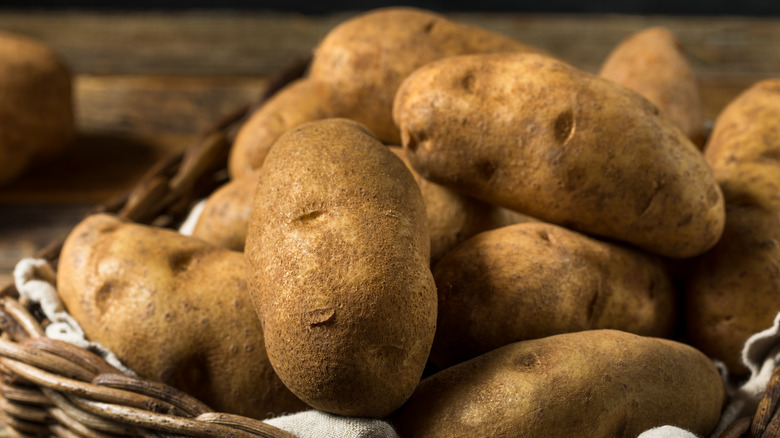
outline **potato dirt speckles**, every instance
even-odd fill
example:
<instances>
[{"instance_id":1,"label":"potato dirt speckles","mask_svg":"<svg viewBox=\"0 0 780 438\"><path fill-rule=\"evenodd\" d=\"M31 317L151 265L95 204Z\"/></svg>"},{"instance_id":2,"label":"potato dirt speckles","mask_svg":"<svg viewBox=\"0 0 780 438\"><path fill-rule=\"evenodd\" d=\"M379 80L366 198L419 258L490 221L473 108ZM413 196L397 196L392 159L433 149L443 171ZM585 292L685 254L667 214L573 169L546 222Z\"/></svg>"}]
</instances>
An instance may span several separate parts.
<instances>
[{"instance_id":1,"label":"potato dirt speckles","mask_svg":"<svg viewBox=\"0 0 780 438\"><path fill-rule=\"evenodd\" d=\"M398 87L406 76L420 66L437 59L463 54L506 52L540 52L539 50L500 34L449 20L441 15L419 9L403 7L390 7L362 14L341 24L328 33L315 51L311 67L310 78L323 85L323 95L334 116L351 118L367 126L379 139L388 144L400 144L399 132L392 119L393 98ZM472 85L465 80L464 87L471 89Z\"/></svg>"},{"instance_id":2,"label":"potato dirt speckles","mask_svg":"<svg viewBox=\"0 0 780 438\"><path fill-rule=\"evenodd\" d=\"M721 191L700 152L674 125L657 115L657 109L638 94L613 82L583 72L554 59L536 54L502 54L460 55L431 62L413 72L399 88L394 104L394 119L400 129L409 160L421 176L464 193L577 231L626 242L660 255L681 258L699 255L714 245L723 231L724 209ZM469 90L451 85L461 83L468 76Z\"/></svg>"},{"instance_id":3,"label":"potato dirt speckles","mask_svg":"<svg viewBox=\"0 0 780 438\"><path fill-rule=\"evenodd\" d=\"M93 215L75 227L65 243L59 260L58 291L70 314L80 323L89 339L99 342L115 353L124 363L143 377L168 384L189 393L216 410L261 419L270 415L301 410L306 406L287 389L273 371L263 345L263 334L246 287L243 255L171 231L125 222L109 215Z\"/></svg>"},{"instance_id":4,"label":"potato dirt speckles","mask_svg":"<svg viewBox=\"0 0 780 438\"><path fill-rule=\"evenodd\" d=\"M255 305L262 320L269 357L277 373L293 393L317 409L344 415L383 418L397 408L410 396L419 381L432 344L436 317L436 292L429 266L430 247L425 208L420 190L406 166L363 126L347 119L328 119L305 124L286 133L275 143L262 167L248 232L246 250L248 277Z\"/></svg>"},{"instance_id":5,"label":"potato dirt speckles","mask_svg":"<svg viewBox=\"0 0 780 438\"><path fill-rule=\"evenodd\" d=\"M442 368L467 360L494 349L514 342L576 331L611 328L642 335L663 337L671 335L676 321L676 296L672 282L660 259L625 246L597 240L552 224L528 222L483 232L467 240L448 253L435 267L434 274L439 298L437 331L430 359Z\"/></svg>"},{"instance_id":6,"label":"potato dirt speckles","mask_svg":"<svg viewBox=\"0 0 780 438\"><path fill-rule=\"evenodd\" d=\"M613 330L591 330L514 343L441 371L423 380L409 401L390 417L400 436L407 438L426 437L534 437L567 438L578 436L597 438L632 438L651 428L666 425L678 426L700 436L707 436L717 424L725 398L725 392L720 375L709 358L690 346L663 339L644 337Z\"/></svg>"}]
</instances>

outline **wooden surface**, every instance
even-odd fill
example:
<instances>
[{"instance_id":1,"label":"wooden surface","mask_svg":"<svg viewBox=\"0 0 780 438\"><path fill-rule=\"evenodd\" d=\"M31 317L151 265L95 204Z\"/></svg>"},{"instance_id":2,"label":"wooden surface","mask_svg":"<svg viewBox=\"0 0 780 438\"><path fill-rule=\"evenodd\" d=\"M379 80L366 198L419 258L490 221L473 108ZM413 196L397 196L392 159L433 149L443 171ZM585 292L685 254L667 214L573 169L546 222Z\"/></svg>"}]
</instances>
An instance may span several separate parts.
<instances>
[{"instance_id":1,"label":"wooden surface","mask_svg":"<svg viewBox=\"0 0 780 438\"><path fill-rule=\"evenodd\" d=\"M352 14L308 17L293 14L211 13L98 14L85 12L19 13L0 11L0 30L18 33L39 39L61 53L75 73L75 93L80 137L69 154L31 171L20 180L0 191L0 286L9 280L14 264L73 227L94 204L126 191L157 160L186 147L208 122L255 97L264 89L268 76L309 53L326 31ZM696 17L573 16L508 14L452 14L452 18L489 28L549 51L587 71L595 72L606 55L622 38L647 26L665 25L679 36L699 77L706 116L712 120L729 100L756 80L780 76L780 18Z\"/></svg>"}]
</instances>

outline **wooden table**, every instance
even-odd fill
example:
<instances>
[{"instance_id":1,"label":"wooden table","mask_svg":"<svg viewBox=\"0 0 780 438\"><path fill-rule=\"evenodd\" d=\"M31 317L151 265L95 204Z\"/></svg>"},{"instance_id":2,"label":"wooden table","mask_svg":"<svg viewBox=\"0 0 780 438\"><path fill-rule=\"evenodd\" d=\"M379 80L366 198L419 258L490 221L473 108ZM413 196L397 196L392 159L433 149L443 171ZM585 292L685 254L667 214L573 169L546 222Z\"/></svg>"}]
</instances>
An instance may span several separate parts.
<instances>
[{"instance_id":1,"label":"wooden table","mask_svg":"<svg viewBox=\"0 0 780 438\"><path fill-rule=\"evenodd\" d=\"M335 24L354 14L343 14L311 17L289 14L219 12L104 14L84 12L44 12L28 13L0 12L0 30L32 36L59 51L75 72L75 94L80 137L68 155L32 171L9 187L0 189L0 287L10 281L14 265L20 258L30 256L58 236L68 232L94 204L128 190L154 162L187 146L202 127L232 109L255 98L266 86L268 76L309 53L320 38ZM738 93L757 80L780 76L780 18L698 17L648 17L592 15L452 14L452 18L489 28L547 50L587 71L595 72L606 55L623 37L648 26L665 25L679 36L699 77L706 116L711 119Z\"/></svg>"}]
</instances>

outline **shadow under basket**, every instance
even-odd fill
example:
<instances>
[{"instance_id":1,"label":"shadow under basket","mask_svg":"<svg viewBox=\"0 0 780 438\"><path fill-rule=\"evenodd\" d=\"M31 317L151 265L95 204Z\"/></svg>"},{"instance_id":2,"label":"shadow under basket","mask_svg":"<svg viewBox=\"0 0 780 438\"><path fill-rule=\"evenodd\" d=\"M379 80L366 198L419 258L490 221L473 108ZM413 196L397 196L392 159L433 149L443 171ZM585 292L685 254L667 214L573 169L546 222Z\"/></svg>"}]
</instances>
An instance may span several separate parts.
<instances>
[{"instance_id":1,"label":"shadow under basket","mask_svg":"<svg viewBox=\"0 0 780 438\"><path fill-rule=\"evenodd\" d=\"M128 436L153 437L238 437L292 438L292 434L258 420L214 411L197 399L168 385L137 377L127 376L93 352L68 343L46 337L44 329L48 321L38 307L20 297L13 285L0 292L0 419L10 437L105 437ZM287 83L302 76L308 65L307 59L290 67L275 78L257 102L239 109L205 130L198 140L182 153L157 163L128 194L98 205L91 213L110 213L126 220L161 227L177 227L186 216L194 202L208 194L226 181L227 155L236 130L247 116ZM754 416L736 420L721 436L727 438L780 436L780 366L775 371ZM55 269L65 237L41 250L36 257L44 259Z\"/></svg>"}]
</instances>

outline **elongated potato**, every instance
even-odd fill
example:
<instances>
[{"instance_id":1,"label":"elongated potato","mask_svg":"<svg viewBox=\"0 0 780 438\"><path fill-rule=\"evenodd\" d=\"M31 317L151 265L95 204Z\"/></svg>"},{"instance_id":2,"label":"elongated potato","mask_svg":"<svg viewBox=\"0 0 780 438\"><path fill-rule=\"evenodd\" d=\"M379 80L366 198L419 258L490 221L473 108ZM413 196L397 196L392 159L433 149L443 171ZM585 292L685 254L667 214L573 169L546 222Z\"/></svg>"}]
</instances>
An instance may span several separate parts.
<instances>
[{"instance_id":1,"label":"elongated potato","mask_svg":"<svg viewBox=\"0 0 780 438\"><path fill-rule=\"evenodd\" d=\"M683 51L681 43L671 31L662 27L652 27L633 34L618 45L609 55L602 66L599 75L632 89L646 98L659 109L660 114L676 125L696 146L703 147L705 139L701 101L696 76Z\"/></svg>"},{"instance_id":2,"label":"elongated potato","mask_svg":"<svg viewBox=\"0 0 780 438\"><path fill-rule=\"evenodd\" d=\"M431 266L435 265L448 251L461 242L480 232L517 223L529 221L535 221L535 219L467 196L448 188L422 178L412 167L405 156L404 150L398 147L390 147L391 151L399 157L407 166L414 177L421 190L426 207L429 233L431 238Z\"/></svg>"},{"instance_id":3,"label":"elongated potato","mask_svg":"<svg viewBox=\"0 0 780 438\"><path fill-rule=\"evenodd\" d=\"M467 240L447 254L433 270L439 298L437 330L430 359L440 367L451 366L510 343L569 332L608 328L649 336L671 336L676 316L676 298L671 280L660 259L620 245L599 241L555 225L543 223L524 223L483 232Z\"/></svg>"},{"instance_id":4,"label":"elongated potato","mask_svg":"<svg viewBox=\"0 0 780 438\"><path fill-rule=\"evenodd\" d=\"M777 126L777 120L780 120L780 78L763 80L755 84L735 98L718 116L711 136L704 151L706 160L713 169L719 169L745 162L755 162L776 163L780 157L780 130Z\"/></svg>"},{"instance_id":5,"label":"elongated potato","mask_svg":"<svg viewBox=\"0 0 780 438\"><path fill-rule=\"evenodd\" d=\"M539 52L539 50L502 35L475 27L451 21L438 14L423 10L403 7L392 7L368 12L342 23L327 34L315 51L309 77L325 86L325 101L329 104L334 116L350 118L366 125L379 139L388 144L399 144L400 136L392 118L392 105L396 90L406 76L419 67L434 60L450 56L473 53L514 52Z\"/></svg>"},{"instance_id":6,"label":"elongated potato","mask_svg":"<svg viewBox=\"0 0 780 438\"><path fill-rule=\"evenodd\" d=\"M393 112L411 163L422 176L480 199L576 230L630 243L660 255L682 258L697 255L714 246L723 231L724 213L722 194L710 170L697 148L675 127L657 115L657 109L641 96L615 83L586 73L553 59L533 54L491 54L452 57L429 63L409 76L398 91Z\"/></svg>"},{"instance_id":7,"label":"elongated potato","mask_svg":"<svg viewBox=\"0 0 780 438\"><path fill-rule=\"evenodd\" d=\"M63 247L58 270L58 291L70 314L80 323L89 339L99 342L111 350L127 365L143 377L169 384L194 396L218 411L259 418L303 409L305 405L288 390L274 373L265 351L262 330L251 303L244 276L243 255L170 231L123 222L109 215L94 215L74 228Z\"/></svg>"},{"instance_id":8,"label":"elongated potato","mask_svg":"<svg viewBox=\"0 0 780 438\"><path fill-rule=\"evenodd\" d=\"M248 219L251 213L254 194L259 177L258 170L248 174L227 183L210 195L207 199L202 212L194 228L192 235L213 244L236 251L243 251L247 234Z\"/></svg>"},{"instance_id":9,"label":"elongated potato","mask_svg":"<svg viewBox=\"0 0 780 438\"><path fill-rule=\"evenodd\" d=\"M267 350L274 369L296 395L317 409L350 416L383 417L397 408L410 396L420 379L433 340L436 316L436 292L429 266L429 242L424 205L420 190L406 166L361 125L347 119L329 119L302 125L284 134L275 144L262 166L247 238L246 255L253 301L263 322Z\"/></svg>"},{"instance_id":10,"label":"elongated potato","mask_svg":"<svg viewBox=\"0 0 780 438\"><path fill-rule=\"evenodd\" d=\"M596 330L554 336L511 344L440 372L423 380L409 401L391 417L400 436L407 438L424 437L471 437L548 437L631 438L650 428L665 425L674 425L707 437L718 422L725 395L720 375L708 358L690 346L663 339L643 337L612 330Z\"/></svg>"},{"instance_id":11,"label":"elongated potato","mask_svg":"<svg viewBox=\"0 0 780 438\"><path fill-rule=\"evenodd\" d=\"M307 122L326 118L331 116L317 85L311 80L304 78L288 84L267 101L263 106L253 113L241 127L231 148L229 159L229 172L232 179L238 179L260 167L273 143L286 131Z\"/></svg>"},{"instance_id":12,"label":"elongated potato","mask_svg":"<svg viewBox=\"0 0 780 438\"><path fill-rule=\"evenodd\" d=\"M63 60L48 47L36 41L17 35L0 32L0 186L12 181L37 162L47 159L63 151L74 139L76 130L73 109L72 84L71 73Z\"/></svg>"}]
</instances>

